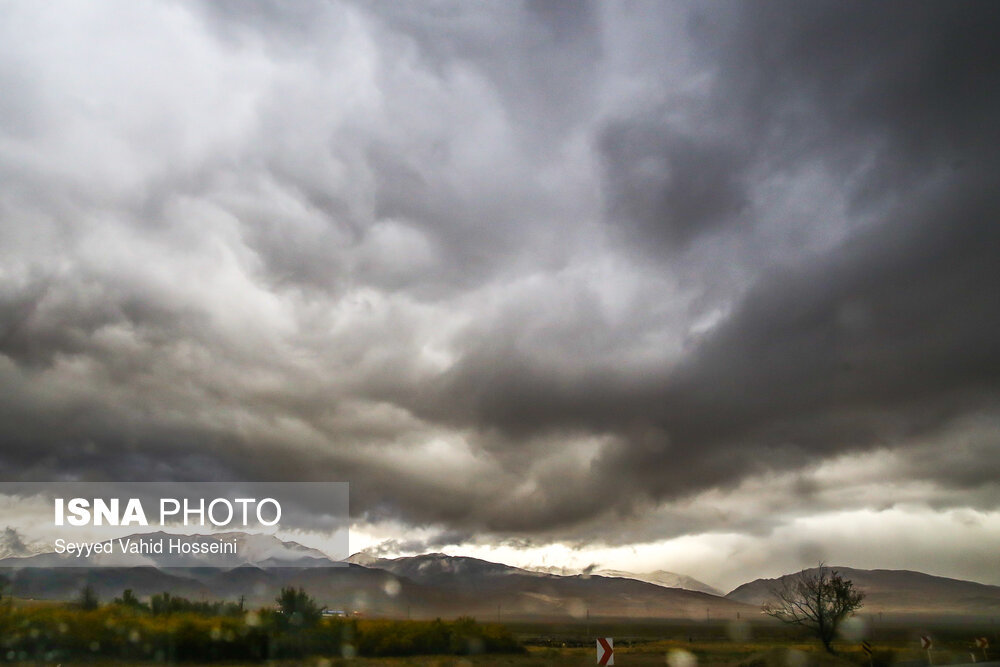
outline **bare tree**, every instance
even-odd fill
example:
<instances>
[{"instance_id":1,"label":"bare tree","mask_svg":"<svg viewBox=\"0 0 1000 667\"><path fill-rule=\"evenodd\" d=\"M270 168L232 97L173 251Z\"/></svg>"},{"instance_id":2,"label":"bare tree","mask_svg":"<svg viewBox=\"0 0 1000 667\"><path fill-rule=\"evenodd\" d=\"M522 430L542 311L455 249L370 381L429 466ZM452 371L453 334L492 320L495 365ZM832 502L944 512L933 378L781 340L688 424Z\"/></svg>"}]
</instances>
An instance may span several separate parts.
<instances>
[{"instance_id":1,"label":"bare tree","mask_svg":"<svg viewBox=\"0 0 1000 667\"><path fill-rule=\"evenodd\" d=\"M796 575L784 577L770 591L773 599L762 605L762 612L789 624L802 626L809 629L817 635L829 653L834 653L832 642L839 625L862 606L864 593L855 589L851 581L843 578L840 574L821 563L815 570L804 570Z\"/></svg>"}]
</instances>

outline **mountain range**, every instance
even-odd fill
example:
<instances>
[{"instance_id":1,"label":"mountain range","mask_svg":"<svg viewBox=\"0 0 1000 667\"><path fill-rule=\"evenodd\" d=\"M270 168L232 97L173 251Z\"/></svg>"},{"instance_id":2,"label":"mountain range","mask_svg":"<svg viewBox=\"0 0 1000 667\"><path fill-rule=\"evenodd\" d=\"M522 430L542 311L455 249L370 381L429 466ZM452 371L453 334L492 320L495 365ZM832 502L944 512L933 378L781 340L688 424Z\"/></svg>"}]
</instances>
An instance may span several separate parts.
<instances>
[{"instance_id":1,"label":"mountain range","mask_svg":"<svg viewBox=\"0 0 1000 667\"><path fill-rule=\"evenodd\" d=\"M265 568L289 566L298 567L336 565L328 556L321 551L290 541L284 541L272 535L237 532L226 532L201 535L185 535L154 532L102 541L101 545L109 543L115 548L114 553L95 553L80 555L39 550L37 545L30 549L17 550L0 545L0 567L151 567L160 569L184 567L224 567L229 569L245 565L252 565ZM192 553L172 554L165 549L163 553L124 553L118 547L122 541L137 541L140 536L144 542L163 542L170 540L191 544L213 541L235 544L236 554L222 554Z\"/></svg>"},{"instance_id":2,"label":"mountain range","mask_svg":"<svg viewBox=\"0 0 1000 667\"><path fill-rule=\"evenodd\" d=\"M426 618L465 615L504 620L522 619L647 618L702 620L713 619L760 618L760 606L778 579L758 579L742 585L726 595L690 577L662 571L644 574L608 570L574 573L524 569L469 557L429 554L391 559L356 553L345 564L332 561L317 550L270 536L229 533L209 536L241 543L240 557L226 562L224 567L207 567L204 558L193 558L174 568L176 561L163 561L150 554L117 561L82 560L79 567L53 567L62 556L50 553L0 558L0 568L10 581L10 592L17 597L62 600L76 599L84 585L90 585L102 600L108 601L130 587L139 598L164 591L194 599L241 599L252 605L270 605L284 586L302 587L327 608L398 617ZM835 568L866 594L864 613L978 616L1000 614L1000 587L907 571Z\"/></svg>"},{"instance_id":3,"label":"mountain range","mask_svg":"<svg viewBox=\"0 0 1000 667\"><path fill-rule=\"evenodd\" d=\"M646 573L635 573L626 571L610 569L594 569L583 572L577 569L554 566L540 566L538 567L528 567L532 571L560 575L588 574L606 577L629 578L669 588L681 588L694 591L698 591L720 596L725 594L716 588L687 575L662 570Z\"/></svg>"},{"instance_id":4,"label":"mountain range","mask_svg":"<svg viewBox=\"0 0 1000 667\"><path fill-rule=\"evenodd\" d=\"M867 570L845 567L831 567L865 593L864 613L918 614L931 613L943 615L1000 615L1000 587L973 582L936 576L914 571L877 569ZM759 579L739 586L727 595L727 599L758 606L768 598L770 589L793 576L789 574L777 579ZM812 568L806 573L815 573L816 568Z\"/></svg>"},{"instance_id":5,"label":"mountain range","mask_svg":"<svg viewBox=\"0 0 1000 667\"><path fill-rule=\"evenodd\" d=\"M430 589L443 592L452 600L461 601L472 613L500 615L584 618L588 613L595 616L702 619L708 617L735 617L752 609L745 604L701 591L659 585L630 576L609 576L594 574L559 575L514 567L473 558L432 554L392 559L375 559L363 554L348 559L369 568L382 570Z\"/></svg>"}]
</instances>

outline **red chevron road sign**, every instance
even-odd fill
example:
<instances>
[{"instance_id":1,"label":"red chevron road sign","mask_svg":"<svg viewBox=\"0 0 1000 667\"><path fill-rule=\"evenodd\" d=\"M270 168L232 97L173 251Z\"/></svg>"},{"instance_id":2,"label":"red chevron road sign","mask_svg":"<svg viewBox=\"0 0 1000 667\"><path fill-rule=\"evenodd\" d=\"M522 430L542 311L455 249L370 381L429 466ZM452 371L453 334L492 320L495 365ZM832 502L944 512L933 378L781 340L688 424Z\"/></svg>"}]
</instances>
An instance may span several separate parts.
<instances>
[{"instance_id":1,"label":"red chevron road sign","mask_svg":"<svg viewBox=\"0 0 1000 667\"><path fill-rule=\"evenodd\" d=\"M597 638L597 665L614 665L613 638Z\"/></svg>"}]
</instances>

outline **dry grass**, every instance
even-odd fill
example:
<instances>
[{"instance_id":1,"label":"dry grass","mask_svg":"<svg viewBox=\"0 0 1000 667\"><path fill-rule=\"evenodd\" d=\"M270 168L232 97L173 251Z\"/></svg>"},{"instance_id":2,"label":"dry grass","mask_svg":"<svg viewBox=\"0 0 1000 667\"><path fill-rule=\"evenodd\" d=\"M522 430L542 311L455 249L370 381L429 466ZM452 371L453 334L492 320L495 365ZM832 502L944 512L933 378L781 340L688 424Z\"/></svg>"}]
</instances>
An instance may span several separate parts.
<instances>
[{"instance_id":1,"label":"dry grass","mask_svg":"<svg viewBox=\"0 0 1000 667\"><path fill-rule=\"evenodd\" d=\"M741 633L734 633L731 623L686 623L596 622L589 628L580 624L538 623L516 623L509 626L529 646L527 655L421 656L402 658L365 658L315 657L303 660L276 661L261 663L210 663L239 667L266 665L270 667L331 667L343 665L362 667L378 665L401 666L417 665L478 667L497 666L524 667L550 665L591 665L595 663L595 645L586 636L599 635L616 637L615 655L617 665L670 665L679 667L869 667L868 658L855 643L837 642L838 657L827 656L818 643L801 634L791 634L783 625L745 624ZM926 631L908 624L877 629L881 640L873 640L875 654L874 667L884 667L897 663L926 664L928 654L918 648L915 633ZM971 661L968 644L971 637L989 634L987 628L942 626L937 632L927 629L935 638L934 665L945 665ZM86 662L93 667L109 667L123 662ZM49 605L23 600L19 606L32 607ZM981 650L976 658L982 661Z\"/></svg>"},{"instance_id":2,"label":"dry grass","mask_svg":"<svg viewBox=\"0 0 1000 667\"><path fill-rule=\"evenodd\" d=\"M616 665L664 665L671 664L675 667L734 667L742 663L762 667L835 667L867 664L860 652L846 653L840 658L831 658L814 644L779 642L693 642L670 640L640 643L632 646L623 643L615 646ZM596 647L582 648L531 647L527 655L488 655L464 657L452 656L420 656L404 658L356 658L352 659L316 657L304 660L258 663L216 663L199 666L186 663L186 667L216 667L221 664L231 667L326 667L419 666L446 667L541 667L549 665L591 665L595 663ZM91 667L107 667L123 664L119 662L86 663ZM789 661L780 654L784 650L791 650L797 659ZM918 658L919 651L914 651L914 656L898 656L900 660ZM887 647L875 646L877 651L897 650ZM762 662L759 656L770 656ZM759 659L748 662L754 656Z\"/></svg>"}]
</instances>

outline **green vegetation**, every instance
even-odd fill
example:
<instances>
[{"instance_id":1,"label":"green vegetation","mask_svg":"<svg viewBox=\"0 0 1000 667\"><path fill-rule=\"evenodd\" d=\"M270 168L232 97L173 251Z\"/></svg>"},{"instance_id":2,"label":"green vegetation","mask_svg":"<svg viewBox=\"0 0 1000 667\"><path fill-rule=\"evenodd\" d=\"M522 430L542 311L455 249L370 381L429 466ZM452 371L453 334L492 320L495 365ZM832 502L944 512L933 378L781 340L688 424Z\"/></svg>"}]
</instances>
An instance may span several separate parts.
<instances>
[{"instance_id":1,"label":"green vegetation","mask_svg":"<svg viewBox=\"0 0 1000 667\"><path fill-rule=\"evenodd\" d=\"M474 665L577 665L594 663L594 636L614 636L617 663L635 665L691 664L714 666L785 667L790 664L814 667L886 667L899 663L926 661L926 652L920 649L916 633L929 633L935 638L934 663L945 664L968 660L971 637L994 635L989 623L918 626L912 621L872 624L866 633L875 651L871 663L858 642L839 639L837 656L828 655L807 630L759 618L749 622L594 619L589 625L581 622L521 622L504 626L480 624L471 619L420 621L319 617L312 625L292 625L281 611L281 599L310 607L312 600L284 591L272 609L243 610L239 603L199 602L164 594L141 600L126 592L95 610L83 611L78 605L35 601L17 601L0 609L0 662L87 663L93 665L176 663L251 665L266 661L275 667L348 663L362 667L369 665L469 664Z\"/></svg>"},{"instance_id":2,"label":"green vegetation","mask_svg":"<svg viewBox=\"0 0 1000 667\"><path fill-rule=\"evenodd\" d=\"M196 602L162 593L142 602L128 589L110 604L98 606L92 590L75 604L4 608L0 613L0 661L153 661L186 662L292 660L309 656L402 656L436 654L468 655L489 652L519 653L525 650L504 627L478 624L473 619L422 622L333 618L323 618L321 608L301 589L288 588L277 597L277 608L246 611L241 604L218 602ZM91 609L82 604L84 598L95 602Z\"/></svg>"},{"instance_id":3,"label":"green vegetation","mask_svg":"<svg viewBox=\"0 0 1000 667\"><path fill-rule=\"evenodd\" d=\"M167 592L152 595L148 603L141 601L135 597L131 589L126 589L121 598L115 598L112 604L142 612L147 612L154 616L162 616L180 613L189 613L206 616L225 616L240 617L245 613L242 603L218 601L193 601L182 597L172 596Z\"/></svg>"},{"instance_id":4,"label":"green vegetation","mask_svg":"<svg viewBox=\"0 0 1000 667\"><path fill-rule=\"evenodd\" d=\"M400 656L438 654L469 655L485 653L518 653L524 650L505 627L496 625L482 625L470 618L460 618L452 622L445 622L440 620L426 621L372 620L357 624L354 640L359 654L369 656Z\"/></svg>"},{"instance_id":5,"label":"green vegetation","mask_svg":"<svg viewBox=\"0 0 1000 667\"><path fill-rule=\"evenodd\" d=\"M99 600L93 588L90 584L86 584L82 589L78 598L77 604L82 610L89 611L97 609L99 606Z\"/></svg>"},{"instance_id":6,"label":"green vegetation","mask_svg":"<svg viewBox=\"0 0 1000 667\"><path fill-rule=\"evenodd\" d=\"M323 608L319 607L311 597L307 595L302 588L290 588L283 588L276 600L278 604L278 615L276 619L283 630L315 627L321 619Z\"/></svg>"},{"instance_id":7,"label":"green vegetation","mask_svg":"<svg viewBox=\"0 0 1000 667\"><path fill-rule=\"evenodd\" d=\"M700 621L645 619L593 618L589 624L582 622L513 622L508 627L528 648L529 658L511 664L566 665L594 664L594 636L614 637L616 664L637 665L691 664L695 659L698 666L786 667L790 664L805 667L888 667L902 663L927 664L927 652L920 648L919 634L929 634L934 638L933 665L972 662L970 655L972 639L978 636L989 636L992 646L996 631L989 617L962 620L904 617L883 621L868 616L863 635L874 649L872 659L863 651L859 639L837 638L837 655L829 655L807 628L782 624L763 617L745 621L724 620ZM987 658L994 661L1000 653L991 647ZM975 656L981 661L984 657L981 651Z\"/></svg>"}]
</instances>

